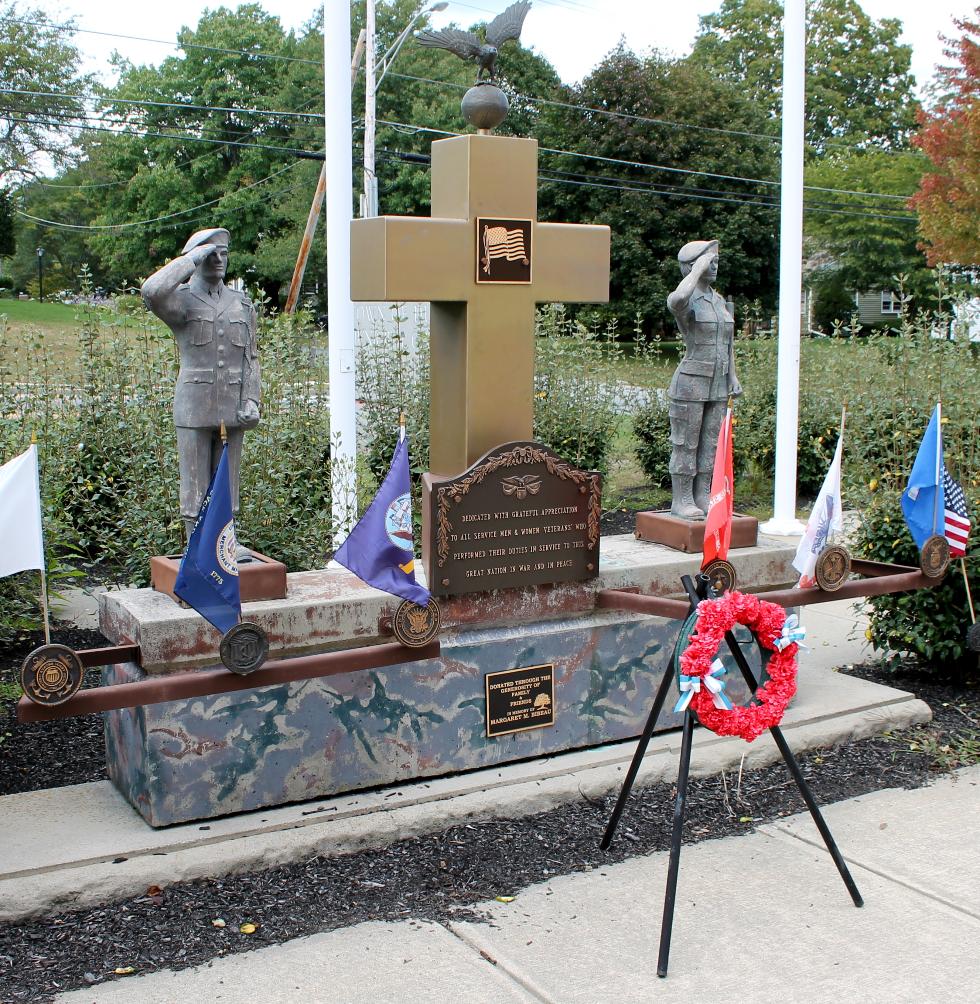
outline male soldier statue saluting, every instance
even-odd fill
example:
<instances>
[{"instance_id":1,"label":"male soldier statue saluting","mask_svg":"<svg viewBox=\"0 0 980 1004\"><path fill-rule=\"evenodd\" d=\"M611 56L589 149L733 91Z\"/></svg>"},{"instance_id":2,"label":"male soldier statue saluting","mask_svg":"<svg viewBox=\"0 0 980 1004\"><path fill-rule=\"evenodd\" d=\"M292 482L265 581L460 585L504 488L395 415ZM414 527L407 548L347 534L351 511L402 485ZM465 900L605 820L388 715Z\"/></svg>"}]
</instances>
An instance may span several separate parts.
<instances>
[{"instance_id":1,"label":"male soldier statue saluting","mask_svg":"<svg viewBox=\"0 0 980 1004\"><path fill-rule=\"evenodd\" d=\"M211 478L221 457L221 423L226 427L233 512L239 509L239 470L244 430L259 423L260 375L257 350L255 309L245 294L229 289L223 282L227 267L229 232L221 227L198 231L189 238L180 255L144 281L141 291L146 307L170 327L179 349L180 367L175 390L174 405L180 476L180 510L189 537Z\"/></svg>"}]
</instances>

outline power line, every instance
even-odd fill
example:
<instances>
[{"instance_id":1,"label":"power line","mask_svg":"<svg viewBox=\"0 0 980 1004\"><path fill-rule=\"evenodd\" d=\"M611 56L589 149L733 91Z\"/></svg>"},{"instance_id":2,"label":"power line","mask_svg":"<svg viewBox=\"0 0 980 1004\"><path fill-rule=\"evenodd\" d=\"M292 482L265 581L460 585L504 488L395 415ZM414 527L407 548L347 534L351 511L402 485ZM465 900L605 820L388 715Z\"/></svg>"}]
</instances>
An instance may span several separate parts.
<instances>
[{"instance_id":1,"label":"power line","mask_svg":"<svg viewBox=\"0 0 980 1004\"><path fill-rule=\"evenodd\" d=\"M30 220L34 223L74 230L89 231L121 230L158 223L204 209L217 204L232 196L254 188L281 175L295 167L298 161L294 161L265 178L242 186L215 199L190 208L150 219L119 224L97 225L66 224L61 222L43 219L16 209L14 211L22 217Z\"/></svg>"},{"instance_id":2,"label":"power line","mask_svg":"<svg viewBox=\"0 0 980 1004\"><path fill-rule=\"evenodd\" d=\"M172 48L189 49L197 49L225 54L237 54L262 59L273 59L322 66L322 61L287 56L279 54L264 53L252 50L235 49L204 45L199 43L184 43L146 37L80 28L72 24L57 24L50 22L40 22L19 18L6 17L0 20L4 22L25 24L35 28L51 28L76 33L81 33L165 45Z\"/></svg>"},{"instance_id":3,"label":"power line","mask_svg":"<svg viewBox=\"0 0 980 1004\"><path fill-rule=\"evenodd\" d=\"M294 118L311 119L322 122L324 118L324 114L297 112L278 110L192 104L179 102L168 102L110 97L102 97L97 95L71 96L60 94L56 92L34 91L0 87L0 93L36 97L47 97L65 100L76 98L86 99L107 105L121 104L137 106L172 108L199 111L214 111L218 112L263 115L286 118Z\"/></svg>"},{"instance_id":4,"label":"power line","mask_svg":"<svg viewBox=\"0 0 980 1004\"><path fill-rule=\"evenodd\" d=\"M189 134L174 134L151 131L122 131L105 127L86 125L75 125L71 127L84 131L96 131L129 138L163 138L183 142L209 143L213 145L266 150L290 154L301 158L309 156L309 151L296 148L232 140L193 136ZM66 125L65 121L34 119L28 119L6 115L0 117L28 124L56 127ZM112 121L107 119L90 119L94 121Z\"/></svg>"},{"instance_id":5,"label":"power line","mask_svg":"<svg viewBox=\"0 0 980 1004\"><path fill-rule=\"evenodd\" d=\"M570 156L628 167L650 170L656 170L687 175L693 175L731 181L762 185L779 188L780 181L723 174L700 170L679 168L665 165L653 164L553 148L540 147L540 152L556 155ZM416 133L421 132L447 136L459 136L461 133L378 119L378 124ZM909 196L898 196L881 193L874 193L804 186L806 189L823 191L835 194L845 194L905 200Z\"/></svg>"},{"instance_id":6,"label":"power line","mask_svg":"<svg viewBox=\"0 0 980 1004\"><path fill-rule=\"evenodd\" d=\"M514 91L512 96L517 100L597 114L607 117L665 126L741 137L762 139L768 142L779 142L779 137L766 134L686 123L600 108L533 96ZM466 91L467 85L415 75L402 73L392 70L388 75L405 79Z\"/></svg>"}]
</instances>

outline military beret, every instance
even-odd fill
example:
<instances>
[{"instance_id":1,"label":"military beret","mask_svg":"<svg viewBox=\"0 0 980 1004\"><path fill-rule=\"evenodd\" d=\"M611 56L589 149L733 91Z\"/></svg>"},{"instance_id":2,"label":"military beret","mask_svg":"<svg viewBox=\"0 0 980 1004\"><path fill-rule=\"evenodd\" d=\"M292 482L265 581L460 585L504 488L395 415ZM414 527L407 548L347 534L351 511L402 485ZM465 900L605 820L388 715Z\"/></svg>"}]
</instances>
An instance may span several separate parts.
<instances>
[{"instance_id":1,"label":"military beret","mask_svg":"<svg viewBox=\"0 0 980 1004\"><path fill-rule=\"evenodd\" d=\"M191 250L196 247L207 243L228 246L230 236L229 231L223 228L208 228L194 233L187 241L180 254L186 254Z\"/></svg>"},{"instance_id":2,"label":"military beret","mask_svg":"<svg viewBox=\"0 0 980 1004\"><path fill-rule=\"evenodd\" d=\"M684 245L678 253L678 261L682 264L690 264L707 252L712 251L717 251L719 242L716 240L708 241L691 241Z\"/></svg>"}]
</instances>

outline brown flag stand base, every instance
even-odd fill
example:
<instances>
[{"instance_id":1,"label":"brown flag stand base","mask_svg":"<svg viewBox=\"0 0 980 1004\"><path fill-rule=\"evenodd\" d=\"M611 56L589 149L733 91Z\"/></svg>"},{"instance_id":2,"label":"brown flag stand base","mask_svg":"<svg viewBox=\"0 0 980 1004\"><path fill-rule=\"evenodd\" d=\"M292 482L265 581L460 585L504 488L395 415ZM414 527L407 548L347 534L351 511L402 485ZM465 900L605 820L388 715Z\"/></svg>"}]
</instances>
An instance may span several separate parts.
<instances>
[{"instance_id":1,"label":"brown flag stand base","mask_svg":"<svg viewBox=\"0 0 980 1004\"><path fill-rule=\"evenodd\" d=\"M684 715L671 844L657 967L658 976L662 978L667 976L686 798L693 743L694 713L688 705ZM863 899L853 879L794 756L780 729L775 725L769 730L806 804L808 809L856 907L863 907ZM615 806L600 844L602 850L609 848L674 677L668 663ZM725 634L726 643L752 693L758 689L759 684L734 634L730 631ZM709 581L707 576L699 575L697 588L688 574L680 578L690 602L689 614L694 614L698 603L709 595Z\"/></svg>"}]
</instances>

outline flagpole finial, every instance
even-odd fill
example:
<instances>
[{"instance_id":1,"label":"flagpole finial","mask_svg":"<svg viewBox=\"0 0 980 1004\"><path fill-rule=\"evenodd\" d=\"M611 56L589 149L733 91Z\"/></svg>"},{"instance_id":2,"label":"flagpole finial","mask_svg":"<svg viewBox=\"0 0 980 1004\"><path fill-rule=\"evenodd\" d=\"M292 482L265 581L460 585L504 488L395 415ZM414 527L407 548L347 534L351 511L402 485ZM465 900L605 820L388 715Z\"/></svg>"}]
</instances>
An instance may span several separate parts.
<instances>
[{"instance_id":1,"label":"flagpole finial","mask_svg":"<svg viewBox=\"0 0 980 1004\"><path fill-rule=\"evenodd\" d=\"M227 433L227 428L223 420L220 425L220 435L223 445L227 445L228 438Z\"/></svg>"},{"instance_id":2,"label":"flagpole finial","mask_svg":"<svg viewBox=\"0 0 980 1004\"><path fill-rule=\"evenodd\" d=\"M38 440L36 430L31 432L31 446L37 445Z\"/></svg>"}]
</instances>

